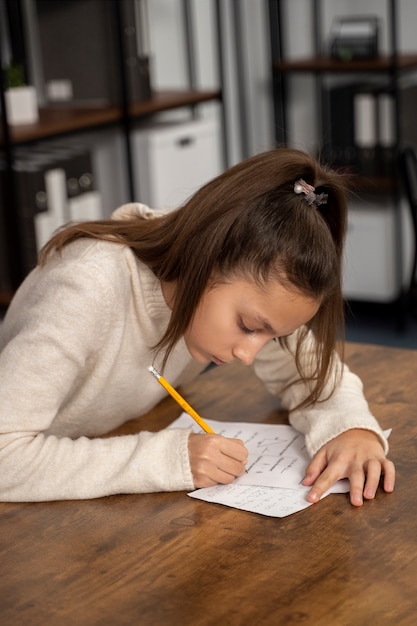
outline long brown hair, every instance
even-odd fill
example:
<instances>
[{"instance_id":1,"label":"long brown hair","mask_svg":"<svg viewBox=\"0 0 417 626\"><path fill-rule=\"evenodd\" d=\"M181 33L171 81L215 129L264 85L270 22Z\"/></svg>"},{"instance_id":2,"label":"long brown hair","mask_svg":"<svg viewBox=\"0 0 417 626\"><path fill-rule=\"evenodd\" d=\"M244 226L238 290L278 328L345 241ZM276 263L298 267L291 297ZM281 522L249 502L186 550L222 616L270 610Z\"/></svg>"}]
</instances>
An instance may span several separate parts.
<instances>
[{"instance_id":1,"label":"long brown hair","mask_svg":"<svg viewBox=\"0 0 417 626\"><path fill-rule=\"evenodd\" d=\"M69 225L53 237L40 253L40 264L45 263L48 255L75 240L84 237L115 241L130 247L137 257L150 268L161 281L176 281L175 299L168 328L155 348L165 349L165 360L190 323L203 293L213 276L238 276L266 284L271 279L278 279L281 283L321 302L318 312L299 336L295 357L301 379L310 383L310 393L302 405L317 401L327 381L337 342L343 332L343 302L341 288L343 247L346 225L345 179L341 175L318 163L314 157L299 150L279 148L252 157L234 166L202 187L177 210L155 219L107 220ZM294 193L294 182L300 178L329 196L325 205L309 205L304 195ZM311 329L314 333L318 348L308 366L308 373L301 368L301 351L307 332ZM286 339L281 339L282 345L288 347Z\"/></svg>"}]
</instances>

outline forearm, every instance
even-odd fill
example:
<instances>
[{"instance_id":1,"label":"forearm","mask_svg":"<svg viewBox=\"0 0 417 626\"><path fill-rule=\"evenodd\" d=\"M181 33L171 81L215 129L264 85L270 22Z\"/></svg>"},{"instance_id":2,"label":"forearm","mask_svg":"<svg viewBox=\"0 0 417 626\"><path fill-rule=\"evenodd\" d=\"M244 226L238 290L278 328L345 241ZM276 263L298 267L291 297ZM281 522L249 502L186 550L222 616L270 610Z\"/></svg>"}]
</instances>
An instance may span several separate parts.
<instances>
[{"instance_id":1,"label":"forearm","mask_svg":"<svg viewBox=\"0 0 417 626\"><path fill-rule=\"evenodd\" d=\"M364 429L377 433L386 454L388 450L388 443L379 424L371 412L363 393L363 388L360 379L345 366L343 376L333 393L329 398L312 406L298 410L290 411L290 422L294 427L305 435L306 447L311 457L326 443L340 434L351 429ZM283 393L283 402L290 408L297 405L302 398L302 387L296 385Z\"/></svg>"},{"instance_id":2,"label":"forearm","mask_svg":"<svg viewBox=\"0 0 417 626\"><path fill-rule=\"evenodd\" d=\"M288 409L291 424L305 435L308 452L312 456L327 442L345 431L356 428L371 430L377 434L383 446L385 454L388 450L388 443L376 419L371 413L363 392L363 387L359 378L335 355L332 372L327 385L322 394L323 400L311 406L300 409L295 408L306 399L310 391L307 385L301 381L295 365L295 360L292 354L271 342L260 354L255 363L254 368L258 376L264 383L270 392L279 397L284 408ZM315 350L314 337L310 335L304 346L303 360L308 362ZM335 380L337 384L333 391ZM294 335L293 342L297 341Z\"/></svg>"},{"instance_id":3,"label":"forearm","mask_svg":"<svg viewBox=\"0 0 417 626\"><path fill-rule=\"evenodd\" d=\"M38 501L94 498L122 493L137 493L194 489L188 455L188 430L167 429L158 433L144 432L140 434L102 439L81 438L74 440L39 434L14 435L3 436L0 441L0 501Z\"/></svg>"}]
</instances>

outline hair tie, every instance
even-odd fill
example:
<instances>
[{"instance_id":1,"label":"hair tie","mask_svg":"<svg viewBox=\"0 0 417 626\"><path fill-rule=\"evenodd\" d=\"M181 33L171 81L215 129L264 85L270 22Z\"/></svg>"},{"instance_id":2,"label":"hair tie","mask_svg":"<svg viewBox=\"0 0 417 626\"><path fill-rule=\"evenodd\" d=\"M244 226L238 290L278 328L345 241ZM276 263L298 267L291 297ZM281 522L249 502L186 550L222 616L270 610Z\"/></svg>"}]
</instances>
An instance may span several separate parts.
<instances>
[{"instance_id":1,"label":"hair tie","mask_svg":"<svg viewBox=\"0 0 417 626\"><path fill-rule=\"evenodd\" d=\"M327 203L328 194L322 193L316 195L315 187L307 183L302 179L298 179L294 184L294 192L297 194L303 193L307 202L310 206L315 203L318 206L322 205Z\"/></svg>"}]
</instances>

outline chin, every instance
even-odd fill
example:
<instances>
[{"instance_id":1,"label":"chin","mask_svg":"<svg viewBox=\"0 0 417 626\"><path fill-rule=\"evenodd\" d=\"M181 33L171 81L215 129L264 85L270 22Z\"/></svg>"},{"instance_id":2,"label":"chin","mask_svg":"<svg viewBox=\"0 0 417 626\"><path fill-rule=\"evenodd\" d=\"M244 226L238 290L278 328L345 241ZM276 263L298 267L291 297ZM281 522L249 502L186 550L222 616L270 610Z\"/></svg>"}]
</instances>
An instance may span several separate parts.
<instances>
[{"instance_id":1,"label":"chin","mask_svg":"<svg viewBox=\"0 0 417 626\"><path fill-rule=\"evenodd\" d=\"M208 358L204 358L203 356L199 356L197 357L193 357L196 361L202 364L204 364L206 365L211 363L212 361L212 359Z\"/></svg>"},{"instance_id":2,"label":"chin","mask_svg":"<svg viewBox=\"0 0 417 626\"><path fill-rule=\"evenodd\" d=\"M200 353L193 349L191 349L187 346L189 352L192 358L199 363L204 364L208 364L212 362L211 358Z\"/></svg>"}]
</instances>

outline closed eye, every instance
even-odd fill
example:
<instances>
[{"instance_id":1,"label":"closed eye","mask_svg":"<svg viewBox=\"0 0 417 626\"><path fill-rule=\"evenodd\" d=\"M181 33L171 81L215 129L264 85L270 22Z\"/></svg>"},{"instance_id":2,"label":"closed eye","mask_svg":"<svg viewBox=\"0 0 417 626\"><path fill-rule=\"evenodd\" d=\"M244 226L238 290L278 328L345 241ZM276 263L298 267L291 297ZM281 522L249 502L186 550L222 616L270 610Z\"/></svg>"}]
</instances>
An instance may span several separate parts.
<instances>
[{"instance_id":1,"label":"closed eye","mask_svg":"<svg viewBox=\"0 0 417 626\"><path fill-rule=\"evenodd\" d=\"M246 334L252 334L256 332L256 331L245 326L245 325L242 319L239 319L238 327Z\"/></svg>"}]
</instances>

